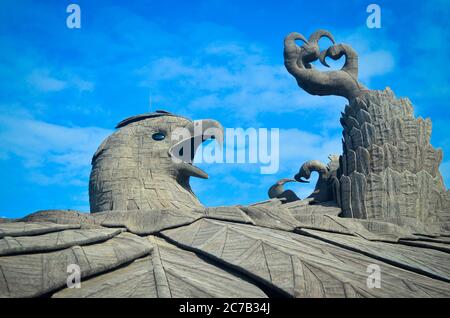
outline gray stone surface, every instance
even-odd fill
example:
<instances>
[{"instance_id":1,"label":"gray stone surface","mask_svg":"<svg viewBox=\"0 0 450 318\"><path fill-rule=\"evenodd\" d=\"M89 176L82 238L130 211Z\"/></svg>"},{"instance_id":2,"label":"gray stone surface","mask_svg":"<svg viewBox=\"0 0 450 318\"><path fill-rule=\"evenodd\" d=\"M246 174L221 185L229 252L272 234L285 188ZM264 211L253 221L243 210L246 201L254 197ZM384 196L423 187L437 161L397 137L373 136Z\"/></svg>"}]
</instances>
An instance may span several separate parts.
<instances>
[{"instance_id":1,"label":"gray stone surface","mask_svg":"<svg viewBox=\"0 0 450 318\"><path fill-rule=\"evenodd\" d=\"M36 235L54 232L60 231L68 229L76 229L81 227L78 225L62 225L56 224L49 222L33 223L23 222L6 222L1 224L0 231L0 238L7 236L25 236Z\"/></svg>"},{"instance_id":2,"label":"gray stone surface","mask_svg":"<svg viewBox=\"0 0 450 318\"><path fill-rule=\"evenodd\" d=\"M281 206L275 209L269 207L259 206L244 206L240 208L252 219L254 225L265 227L273 228L290 231L294 230L299 224L297 220L294 218L290 212L282 207Z\"/></svg>"},{"instance_id":3,"label":"gray stone surface","mask_svg":"<svg viewBox=\"0 0 450 318\"><path fill-rule=\"evenodd\" d=\"M319 204L315 204L313 199L305 199L307 200L298 201L283 205L283 208L288 209L291 214L297 219L303 216L318 215L333 215L337 216L341 214L341 210L335 201L322 202Z\"/></svg>"},{"instance_id":4,"label":"gray stone surface","mask_svg":"<svg viewBox=\"0 0 450 318\"><path fill-rule=\"evenodd\" d=\"M287 294L296 297L427 297L450 296L450 286L447 282L414 272L365 255L359 252L307 236L259 227L213 220L202 219L186 227L163 231L162 235L188 248L222 261L225 265L237 268L273 288L279 288ZM382 289L370 289L367 285L367 267L371 264L380 265L384 277ZM443 260L436 257L433 270L447 274L448 256L444 252L432 251L445 259L444 264L438 264ZM387 253L385 256L398 260L400 256ZM379 247L382 251L386 243L380 243ZM340 235L344 239L353 237L346 235ZM421 260L427 260L422 255Z\"/></svg>"},{"instance_id":5,"label":"gray stone surface","mask_svg":"<svg viewBox=\"0 0 450 318\"><path fill-rule=\"evenodd\" d=\"M168 298L183 298L210 297L231 298L266 297L263 291L254 285L219 268L206 262L193 253L178 248L156 237L151 236L147 238L154 247L151 255L137 260L127 266L97 277L84 281L81 289L65 289L52 296L57 298L66 297L118 297L151 298L159 297Z\"/></svg>"},{"instance_id":6,"label":"gray stone surface","mask_svg":"<svg viewBox=\"0 0 450 318\"><path fill-rule=\"evenodd\" d=\"M108 227L125 227L130 231L139 235L145 235L155 233L165 228L179 226L188 224L197 219L202 217L203 213L195 213L191 210L171 209L156 209L154 210L140 210L118 211L112 211L92 214L96 223Z\"/></svg>"},{"instance_id":7,"label":"gray stone surface","mask_svg":"<svg viewBox=\"0 0 450 318\"><path fill-rule=\"evenodd\" d=\"M190 176L207 178L207 174L191 164L197 146L204 140L213 136L220 143L223 138L223 129L218 122L210 120L198 121L194 122L186 118L166 113L156 113L140 115L124 121L118 125L118 130L103 142L93 157L89 188L91 212L98 212L114 210L126 211L131 210L149 210L172 209L188 210L202 206L190 188L189 181ZM153 139L154 134L162 134L166 137L162 140ZM180 135L179 130L184 129L192 134L189 136ZM175 157L182 161L174 162ZM191 148L191 138L194 144ZM212 131L214 135L207 134Z\"/></svg>"},{"instance_id":8,"label":"gray stone surface","mask_svg":"<svg viewBox=\"0 0 450 318\"><path fill-rule=\"evenodd\" d=\"M0 223L10 223L15 221L14 219L2 218L0 218Z\"/></svg>"},{"instance_id":9,"label":"gray stone surface","mask_svg":"<svg viewBox=\"0 0 450 318\"><path fill-rule=\"evenodd\" d=\"M48 233L36 236L24 236L14 237L6 236L0 239L0 256L4 255L23 254L28 253L45 252L62 249L78 245L84 245L102 242L107 240L121 233L123 231L119 229L109 229L104 228L100 229L83 229L65 230L57 232Z\"/></svg>"},{"instance_id":10,"label":"gray stone surface","mask_svg":"<svg viewBox=\"0 0 450 318\"><path fill-rule=\"evenodd\" d=\"M206 208L202 213L204 217L214 219L232 221L242 223L255 224L255 222L241 207L235 206L230 206L228 207L225 206L221 207L216 207Z\"/></svg>"},{"instance_id":11,"label":"gray stone surface","mask_svg":"<svg viewBox=\"0 0 450 318\"><path fill-rule=\"evenodd\" d=\"M21 219L20 221L27 222L49 222L66 225L71 224L77 225L85 227L95 224L95 219L89 214L73 210L42 210L31 214Z\"/></svg>"},{"instance_id":12,"label":"gray stone surface","mask_svg":"<svg viewBox=\"0 0 450 318\"><path fill-rule=\"evenodd\" d=\"M97 276L81 282L81 288L66 288L59 291L52 295L53 298L154 298L158 297L157 288L155 280L153 264L150 256L135 260L130 264L103 275Z\"/></svg>"},{"instance_id":13,"label":"gray stone surface","mask_svg":"<svg viewBox=\"0 0 450 318\"><path fill-rule=\"evenodd\" d=\"M343 207L344 216L359 218L383 220L397 224L413 225L417 223L432 224L440 224L448 221L450 216L449 193L446 189L438 169L442 156L441 150L435 150L430 144L431 122L420 118L415 120L411 104L408 99L396 99L390 89L383 91L370 91L352 100L343 115L344 141L348 147L344 149L343 157L350 162L354 156L357 164L354 169L342 167L341 186L341 202L348 202ZM366 128L361 128L366 142L362 144L357 143L349 132L350 128L348 121L353 113L359 113L364 112L371 116L360 116L357 126L371 127L369 136Z\"/></svg>"},{"instance_id":14,"label":"gray stone surface","mask_svg":"<svg viewBox=\"0 0 450 318\"><path fill-rule=\"evenodd\" d=\"M420 249L401 244L392 244L367 240L357 236L337 235L321 231L305 229L300 229L296 233L309 235L334 245L343 247L382 261L393 264L399 267L408 269L443 281L450 282L450 269L448 265L450 262L450 255L436 250L426 248Z\"/></svg>"},{"instance_id":15,"label":"gray stone surface","mask_svg":"<svg viewBox=\"0 0 450 318\"><path fill-rule=\"evenodd\" d=\"M319 180L312 195L303 200L282 187L293 179L280 179L269 190L270 200L245 206L203 207L189 186L190 176L206 178L206 173L192 165L192 156L185 156L203 141L213 136L220 142L223 138L222 128L218 122L210 120L194 121L162 111L130 117L119 123L117 131L103 142L93 157L90 184L91 215L71 210L41 210L19 220L0 220L0 297L205 297L450 297L450 196L438 171L443 153L430 145L431 121L413 117L412 105L408 100L395 98L390 90L370 91L357 81L358 56L350 46L336 43L330 33L320 29L307 40L298 33L290 34L285 41L285 65L301 87L311 94L345 96L349 101L340 120L343 127L343 152L341 156L333 156L327 165L313 160L303 163L295 179L305 181L314 172L319 173ZM310 66L316 59L326 66L326 58L338 59L343 56L347 59L341 71L321 72ZM80 265L82 289L67 289L67 266L71 264ZM369 288L367 266L378 265L381 271L381 288ZM317 41L323 36L332 39L333 45L320 53ZM195 134L172 139L180 127ZM295 38L306 42L300 47L295 44Z\"/></svg>"},{"instance_id":16,"label":"gray stone surface","mask_svg":"<svg viewBox=\"0 0 450 318\"><path fill-rule=\"evenodd\" d=\"M35 297L50 293L62 287L66 286L68 276L67 269L70 264L75 264L79 266L81 270L81 277L85 278L94 275L110 270L134 260L135 259L147 255L151 252L152 247L147 240L130 233L122 233L102 243L83 246L75 245L69 248L63 250L46 253L34 253L6 256L0 256L0 297Z\"/></svg>"}]
</instances>

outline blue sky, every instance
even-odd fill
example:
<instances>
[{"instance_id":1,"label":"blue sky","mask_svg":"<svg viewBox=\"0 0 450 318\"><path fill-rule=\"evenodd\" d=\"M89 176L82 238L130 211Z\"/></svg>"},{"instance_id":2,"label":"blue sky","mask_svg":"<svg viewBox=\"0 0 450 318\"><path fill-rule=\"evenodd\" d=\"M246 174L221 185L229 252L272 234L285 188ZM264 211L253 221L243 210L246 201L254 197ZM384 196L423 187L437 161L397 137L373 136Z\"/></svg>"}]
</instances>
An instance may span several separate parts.
<instances>
[{"instance_id":1,"label":"blue sky","mask_svg":"<svg viewBox=\"0 0 450 318\"><path fill-rule=\"evenodd\" d=\"M341 151L339 116L345 105L345 100L337 97L312 97L301 91L283 66L282 41L287 33L295 31L308 35L318 28L329 29L338 41L350 44L360 53L360 80L372 89L392 88L397 96L408 96L414 104L416 115L431 118L433 122L432 144L445 150L441 171L448 187L450 183L450 122L448 53L450 48L450 5L448 1L375 1L382 9L382 29L367 29L366 24L368 1L256 1L216 0L194 1L23 1L0 1L0 82L0 203L0 216L20 217L40 209L67 208L89 211L88 182L91 155L119 121L129 116L147 112L151 93L153 109L162 109L197 119L214 117L226 127L280 128L281 167L276 175L260 175L258 165L199 164L210 176L210 180L192 180L192 187L203 203L210 206L257 202L266 199L268 187L279 178L293 176L303 162L312 159L327 161L327 155ZM66 24L66 6L75 2L81 6L81 29L67 29ZM302 198L312 189L304 185L293 185Z\"/></svg>"}]
</instances>

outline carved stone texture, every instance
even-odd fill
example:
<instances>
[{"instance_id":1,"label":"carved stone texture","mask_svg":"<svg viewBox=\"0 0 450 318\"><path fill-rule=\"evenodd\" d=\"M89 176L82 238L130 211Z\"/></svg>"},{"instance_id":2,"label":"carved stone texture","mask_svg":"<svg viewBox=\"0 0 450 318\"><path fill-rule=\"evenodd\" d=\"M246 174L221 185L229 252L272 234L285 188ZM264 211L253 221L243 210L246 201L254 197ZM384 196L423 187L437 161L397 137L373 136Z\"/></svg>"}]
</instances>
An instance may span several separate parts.
<instances>
[{"instance_id":1,"label":"carved stone texture","mask_svg":"<svg viewBox=\"0 0 450 318\"><path fill-rule=\"evenodd\" d=\"M85 245L105 241L121 233L123 231L119 229L83 229L67 230L49 233L37 236L28 236L12 237L6 236L0 239L0 256L5 255L22 254L26 253L45 252L67 248L76 245Z\"/></svg>"},{"instance_id":2,"label":"carved stone texture","mask_svg":"<svg viewBox=\"0 0 450 318\"><path fill-rule=\"evenodd\" d=\"M340 210L334 202L316 204L310 199L283 204L280 200L267 201L249 206L221 207L193 210L186 214L176 213L172 210L116 211L87 215L87 225L79 222L80 216L74 211L56 211L34 214L30 217L39 222L16 222L0 224L0 230L7 235L0 239L0 297L13 297L52 296L57 297L263 297L267 296L326 297L371 297L448 296L449 284L450 238L430 231L430 227L412 228L381 221L339 217ZM383 288L379 290L367 289L367 264L379 264L383 273ZM70 263L80 265L82 289L66 289L67 267ZM126 232L126 230L143 235L149 232L159 235L144 237ZM72 221L76 224L62 225L58 218Z\"/></svg>"},{"instance_id":3,"label":"carved stone texture","mask_svg":"<svg viewBox=\"0 0 450 318\"><path fill-rule=\"evenodd\" d=\"M56 298L78 297L76 298L97 297L134 298L193 298L202 297L206 298L213 297L228 298L267 297L265 293L256 286L213 265L208 263L194 253L182 250L156 237L151 236L147 238L154 247L151 256L139 259L128 265L103 275L92 278L82 282L82 289L71 289L67 288L53 295Z\"/></svg>"},{"instance_id":4,"label":"carved stone texture","mask_svg":"<svg viewBox=\"0 0 450 318\"><path fill-rule=\"evenodd\" d=\"M252 277L260 283L270 288L279 290L287 296L302 297L449 297L448 269L444 264L448 264L450 256L439 251L429 251L429 256L419 252L411 254L412 249L406 246L397 247L391 251L387 243L375 243L364 247L364 240L347 235L332 234L331 245L327 237L322 237L311 231L298 234L248 225L201 219L188 226L174 229L170 229L162 232L163 237L175 242L184 248L192 250L215 259ZM379 265L383 276L381 289L369 288L367 284L367 269L370 264ZM387 250L385 254L380 255L379 250ZM354 253L357 248L360 252ZM428 261L433 257L433 262Z\"/></svg>"},{"instance_id":5,"label":"carved stone texture","mask_svg":"<svg viewBox=\"0 0 450 318\"><path fill-rule=\"evenodd\" d=\"M90 214L85 213L73 210L42 210L31 214L21 219L20 221L27 222L50 222L60 224L66 224L64 225L72 224L81 226L86 227L90 225L94 225L95 221Z\"/></svg>"},{"instance_id":6,"label":"carved stone texture","mask_svg":"<svg viewBox=\"0 0 450 318\"><path fill-rule=\"evenodd\" d=\"M148 256L134 261L130 264L103 275L94 277L81 282L81 288L65 288L52 295L53 298L155 298L159 296L157 290L155 279L153 274L154 270L151 258Z\"/></svg>"},{"instance_id":7,"label":"carved stone texture","mask_svg":"<svg viewBox=\"0 0 450 318\"><path fill-rule=\"evenodd\" d=\"M120 228L125 229L135 234L142 235L147 235L156 233L165 228L175 227L188 224L202 217L253 224L254 222L243 210L236 206L224 206L222 207L198 208L190 210L172 209L144 210L112 211L108 211L89 214L79 212L71 210L56 210L40 211L29 215L19 220L21 223L16 222L10 225L4 225L0 226L0 235L17 236L31 235L35 233L39 234L66 229L90 229L106 227Z\"/></svg>"},{"instance_id":8,"label":"carved stone texture","mask_svg":"<svg viewBox=\"0 0 450 318\"><path fill-rule=\"evenodd\" d=\"M223 129L219 123L211 120L194 121L164 112L158 112L131 117L118 125L119 130L110 136L102 143L92 159L92 168L89 186L91 212L98 212L114 210L124 211L132 210L180 209L187 210L202 206L190 188L189 181L190 176L208 178L207 174L191 164L198 145L206 139L213 138L221 142L223 138Z\"/></svg>"},{"instance_id":9,"label":"carved stone texture","mask_svg":"<svg viewBox=\"0 0 450 318\"><path fill-rule=\"evenodd\" d=\"M414 118L412 106L408 99L397 99L388 87L385 91L368 91L351 100L342 116L344 143L349 146L347 151L343 154L346 167L340 166L345 175L340 179L341 200L345 216L361 218L384 220L397 224L413 225L417 223L436 225L448 222L450 215L450 206L447 199L448 195L439 172L439 166L442 159L442 152L433 148L430 143L431 123L429 119ZM358 120L354 121L354 114L359 114ZM351 132L347 133L351 125Z\"/></svg>"},{"instance_id":10,"label":"carved stone texture","mask_svg":"<svg viewBox=\"0 0 450 318\"><path fill-rule=\"evenodd\" d=\"M221 220L225 220L237 222L242 223L255 224L251 217L244 212L240 207L236 206L223 206L219 207L213 207L207 208L202 212L204 217Z\"/></svg>"},{"instance_id":11,"label":"carved stone texture","mask_svg":"<svg viewBox=\"0 0 450 318\"><path fill-rule=\"evenodd\" d=\"M92 214L95 222L103 226L110 227L123 227L134 233L141 235L146 235L155 233L165 228L178 226L188 224L197 219L202 217L204 215L198 212L196 213L190 210L185 211L178 209L157 209L153 210L140 210L118 211L111 211Z\"/></svg>"},{"instance_id":12,"label":"carved stone texture","mask_svg":"<svg viewBox=\"0 0 450 318\"><path fill-rule=\"evenodd\" d=\"M87 240L83 241L73 232L61 235L71 247L55 251L45 252L39 244L48 244L49 250L53 248L64 248L67 244L61 244L53 237L46 235L34 237L35 245L22 239L28 249L37 248L43 252L4 256L0 256L0 297L34 297L44 295L66 286L68 275L67 271L69 265L74 264L79 266L83 278L99 274L117 267L149 254L152 249L151 244L145 239L130 233L122 233L102 242L106 238L111 235L101 231L97 231ZM96 238L100 241L90 245ZM86 243L89 245L75 245ZM26 252L25 248L19 252ZM16 243L21 242L17 238Z\"/></svg>"},{"instance_id":13,"label":"carved stone texture","mask_svg":"<svg viewBox=\"0 0 450 318\"><path fill-rule=\"evenodd\" d=\"M395 265L442 281L450 282L450 268L446 265L450 263L450 255L433 249L419 249L409 246L398 244L385 244L373 241L368 241L362 238L355 236L336 235L334 234L315 230L303 229L296 232L301 234L303 233L338 246L355 250L363 254Z\"/></svg>"},{"instance_id":14,"label":"carved stone texture","mask_svg":"<svg viewBox=\"0 0 450 318\"><path fill-rule=\"evenodd\" d=\"M2 224L0 228L0 238L8 236L14 237L15 236L24 236L44 234L69 229L76 229L80 228L80 225L69 225L67 224L61 225L50 222L31 223L23 222L7 222Z\"/></svg>"},{"instance_id":15,"label":"carved stone texture","mask_svg":"<svg viewBox=\"0 0 450 318\"><path fill-rule=\"evenodd\" d=\"M298 222L286 208L282 207L275 209L269 207L259 206L249 206L245 207L240 207L252 220L255 225L265 227L280 229L289 231L293 231L299 224Z\"/></svg>"},{"instance_id":16,"label":"carved stone texture","mask_svg":"<svg viewBox=\"0 0 450 318\"><path fill-rule=\"evenodd\" d=\"M310 204L314 202L308 199L306 200L298 201L283 205L283 208L288 210L292 215L293 217L297 219L302 216L317 215L333 215L337 216L341 214L341 210L335 201L322 202L319 204Z\"/></svg>"}]
</instances>

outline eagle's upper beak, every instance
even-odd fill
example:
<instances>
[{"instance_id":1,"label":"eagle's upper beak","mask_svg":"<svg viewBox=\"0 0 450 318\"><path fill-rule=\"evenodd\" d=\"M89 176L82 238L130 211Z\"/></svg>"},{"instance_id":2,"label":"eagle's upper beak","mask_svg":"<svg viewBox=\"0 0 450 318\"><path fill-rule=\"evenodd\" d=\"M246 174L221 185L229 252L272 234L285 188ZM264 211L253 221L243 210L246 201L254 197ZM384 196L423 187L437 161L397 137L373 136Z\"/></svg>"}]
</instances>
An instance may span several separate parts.
<instances>
[{"instance_id":1,"label":"eagle's upper beak","mask_svg":"<svg viewBox=\"0 0 450 318\"><path fill-rule=\"evenodd\" d=\"M172 137L179 141L174 144L169 150L169 155L177 166L177 169L185 176L191 176L206 179L208 178L207 173L192 164L193 162L196 151L200 144L209 139L215 139L221 148L223 146L224 134L224 130L222 126L218 121L207 119L204 120L197 120L192 122L184 128L172 132Z\"/></svg>"}]
</instances>

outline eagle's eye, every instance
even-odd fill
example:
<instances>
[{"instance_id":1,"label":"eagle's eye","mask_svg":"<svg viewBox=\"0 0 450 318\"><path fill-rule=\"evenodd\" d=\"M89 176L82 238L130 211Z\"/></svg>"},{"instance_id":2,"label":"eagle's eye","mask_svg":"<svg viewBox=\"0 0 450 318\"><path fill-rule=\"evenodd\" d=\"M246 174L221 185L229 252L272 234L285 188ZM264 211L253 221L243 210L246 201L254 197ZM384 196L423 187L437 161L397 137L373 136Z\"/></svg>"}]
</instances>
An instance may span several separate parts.
<instances>
[{"instance_id":1,"label":"eagle's eye","mask_svg":"<svg viewBox=\"0 0 450 318\"><path fill-rule=\"evenodd\" d=\"M165 139L165 134L160 132L156 132L158 133L154 133L152 136L153 139L157 141L161 141Z\"/></svg>"}]
</instances>

